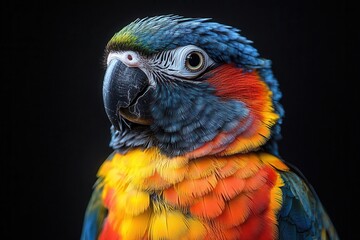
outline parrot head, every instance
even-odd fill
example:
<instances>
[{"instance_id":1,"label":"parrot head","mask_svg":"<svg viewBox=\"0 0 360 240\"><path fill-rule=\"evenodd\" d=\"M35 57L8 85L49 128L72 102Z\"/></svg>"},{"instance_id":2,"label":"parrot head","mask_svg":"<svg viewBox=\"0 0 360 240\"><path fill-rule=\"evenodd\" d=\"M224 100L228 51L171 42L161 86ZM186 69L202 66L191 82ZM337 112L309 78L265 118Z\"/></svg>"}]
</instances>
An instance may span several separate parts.
<instances>
[{"instance_id":1,"label":"parrot head","mask_svg":"<svg viewBox=\"0 0 360 240\"><path fill-rule=\"evenodd\" d=\"M276 153L276 141L280 136L280 126L283 110L279 101L281 96L277 81L272 74L270 61L260 57L256 49L251 46L252 42L240 35L238 29L203 18L188 18L172 15L166 15L135 20L115 34L107 44L105 52L106 69L103 85L103 97L106 114L111 122L112 139L110 145L116 150L123 152L136 147L143 148L156 147L164 154L171 157L186 155L191 158L207 155L225 155L240 152L247 152L264 146Z\"/></svg>"}]
</instances>

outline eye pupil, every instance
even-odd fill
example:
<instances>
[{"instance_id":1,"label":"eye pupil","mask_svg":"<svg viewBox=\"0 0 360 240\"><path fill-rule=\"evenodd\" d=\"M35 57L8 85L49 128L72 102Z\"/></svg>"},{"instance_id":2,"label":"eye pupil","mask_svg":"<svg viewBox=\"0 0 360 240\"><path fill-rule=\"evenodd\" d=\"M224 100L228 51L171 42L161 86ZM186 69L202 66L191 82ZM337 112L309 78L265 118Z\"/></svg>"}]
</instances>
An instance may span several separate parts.
<instances>
[{"instance_id":1,"label":"eye pupil","mask_svg":"<svg viewBox=\"0 0 360 240\"><path fill-rule=\"evenodd\" d=\"M193 67L197 67L201 62L201 60L199 54L195 53L193 53L189 55L188 60L190 66Z\"/></svg>"},{"instance_id":2,"label":"eye pupil","mask_svg":"<svg viewBox=\"0 0 360 240\"><path fill-rule=\"evenodd\" d=\"M192 52L188 54L186 58L186 66L188 70L193 71L198 71L202 69L204 65L204 56L199 52Z\"/></svg>"}]
</instances>

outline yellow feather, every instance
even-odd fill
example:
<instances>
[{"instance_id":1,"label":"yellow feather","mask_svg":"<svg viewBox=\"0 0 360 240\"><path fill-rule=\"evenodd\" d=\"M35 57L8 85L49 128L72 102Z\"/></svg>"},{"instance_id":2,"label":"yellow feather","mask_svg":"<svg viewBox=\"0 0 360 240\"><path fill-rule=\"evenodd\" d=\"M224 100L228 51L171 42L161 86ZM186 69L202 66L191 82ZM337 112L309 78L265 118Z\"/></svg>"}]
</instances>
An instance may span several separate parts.
<instances>
[{"instance_id":1,"label":"yellow feather","mask_svg":"<svg viewBox=\"0 0 360 240\"><path fill-rule=\"evenodd\" d=\"M190 218L187 222L189 230L187 234L182 240L199 240L204 239L207 233L207 231L205 227L200 221Z\"/></svg>"},{"instance_id":2,"label":"yellow feather","mask_svg":"<svg viewBox=\"0 0 360 240\"><path fill-rule=\"evenodd\" d=\"M185 157L181 156L177 157L169 158L159 153L158 154L156 161L156 167L157 169L166 168L180 168L186 165L189 161L189 159Z\"/></svg>"},{"instance_id":3,"label":"yellow feather","mask_svg":"<svg viewBox=\"0 0 360 240\"><path fill-rule=\"evenodd\" d=\"M125 156L118 154L116 154L117 159L113 159L114 166L118 169L129 178L129 183L130 181L133 183L138 179L143 179L150 176L154 174L155 168L155 164L153 163L154 153L150 150L146 150L144 151L137 149L129 152ZM117 156L120 155L120 157Z\"/></svg>"},{"instance_id":4,"label":"yellow feather","mask_svg":"<svg viewBox=\"0 0 360 240\"><path fill-rule=\"evenodd\" d=\"M140 149L135 149L131 151L129 151L126 155L122 155L121 161L116 161L124 167L129 169L133 169L140 168L147 166L151 163L153 159L155 154L153 149L142 150Z\"/></svg>"},{"instance_id":5,"label":"yellow feather","mask_svg":"<svg viewBox=\"0 0 360 240\"><path fill-rule=\"evenodd\" d=\"M166 181L172 184L178 183L179 182L183 180L185 175L188 170L188 166L184 166L186 167L176 168L165 168L157 169L160 176Z\"/></svg>"},{"instance_id":6,"label":"yellow feather","mask_svg":"<svg viewBox=\"0 0 360 240\"><path fill-rule=\"evenodd\" d=\"M112 165L110 161L105 161L101 166L98 171L97 176L102 176L100 177L106 176L109 171L112 167Z\"/></svg>"},{"instance_id":7,"label":"yellow feather","mask_svg":"<svg viewBox=\"0 0 360 240\"><path fill-rule=\"evenodd\" d=\"M150 167L145 167L137 169L132 169L126 173L127 178L122 181L129 183L130 183L137 189L143 189L144 184L145 180L146 179L154 175L155 173L155 168L152 166L148 166Z\"/></svg>"},{"instance_id":8,"label":"yellow feather","mask_svg":"<svg viewBox=\"0 0 360 240\"><path fill-rule=\"evenodd\" d=\"M148 193L142 191L138 191L134 190L132 191L127 193L127 196L125 210L126 214L128 214L132 216L134 216L138 215L148 209L150 202L150 197Z\"/></svg>"},{"instance_id":9,"label":"yellow feather","mask_svg":"<svg viewBox=\"0 0 360 240\"><path fill-rule=\"evenodd\" d=\"M270 194L270 208L273 209L273 212L277 212L280 210L282 203L282 192L280 188L280 187L284 186L284 183L282 179L278 173L277 172L277 177L275 185L271 190Z\"/></svg>"},{"instance_id":10,"label":"yellow feather","mask_svg":"<svg viewBox=\"0 0 360 240\"><path fill-rule=\"evenodd\" d=\"M123 181L124 177L124 175L119 172L119 170L113 167L114 168L110 169L105 177L105 178L104 182L108 184L111 188L116 189L122 189L126 187L126 183Z\"/></svg>"},{"instance_id":11,"label":"yellow feather","mask_svg":"<svg viewBox=\"0 0 360 240\"><path fill-rule=\"evenodd\" d=\"M126 204L127 196L124 192L120 191L118 191L114 196L115 201L112 202L115 203L111 206L110 207L110 208L118 213L118 214L123 213L123 214L125 213L124 209L126 208Z\"/></svg>"},{"instance_id":12,"label":"yellow feather","mask_svg":"<svg viewBox=\"0 0 360 240\"><path fill-rule=\"evenodd\" d=\"M142 239L146 233L148 229L151 213L150 209L148 209L148 210L141 214L137 216L128 216L124 218L121 224L120 231L123 240L124 239L129 240Z\"/></svg>"},{"instance_id":13,"label":"yellow feather","mask_svg":"<svg viewBox=\"0 0 360 240\"><path fill-rule=\"evenodd\" d=\"M259 154L260 159L265 163L269 164L275 168L279 170L286 171L290 170L289 169L288 166L284 165L286 164L278 158L270 154L266 153L263 153Z\"/></svg>"},{"instance_id":14,"label":"yellow feather","mask_svg":"<svg viewBox=\"0 0 360 240\"><path fill-rule=\"evenodd\" d=\"M163 209L159 212L157 212L152 215L150 225L150 231L149 233L152 240L176 239L181 239L187 234L188 230L188 223L186 217L180 212L167 209Z\"/></svg>"}]
</instances>

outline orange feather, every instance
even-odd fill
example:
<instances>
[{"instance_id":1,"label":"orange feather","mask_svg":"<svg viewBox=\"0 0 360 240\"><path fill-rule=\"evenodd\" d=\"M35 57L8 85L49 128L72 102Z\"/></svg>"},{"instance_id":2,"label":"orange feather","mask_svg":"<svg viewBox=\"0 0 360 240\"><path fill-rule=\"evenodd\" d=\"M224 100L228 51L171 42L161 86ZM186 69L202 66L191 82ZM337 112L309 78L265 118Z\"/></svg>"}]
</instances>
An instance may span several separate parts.
<instances>
[{"instance_id":1,"label":"orange feather","mask_svg":"<svg viewBox=\"0 0 360 240\"><path fill-rule=\"evenodd\" d=\"M179 195L177 191L176 191L174 187L170 187L170 188L164 190L163 192L163 196L166 202L174 206L184 207L188 206L194 202L195 200L195 198L191 195Z\"/></svg>"},{"instance_id":2,"label":"orange feather","mask_svg":"<svg viewBox=\"0 0 360 240\"><path fill-rule=\"evenodd\" d=\"M222 168L217 171L217 173L220 178L224 178L234 174L240 167L240 165L236 159L237 158L231 157L233 158L228 157L230 158L226 158L226 163Z\"/></svg>"},{"instance_id":3,"label":"orange feather","mask_svg":"<svg viewBox=\"0 0 360 240\"><path fill-rule=\"evenodd\" d=\"M210 193L202 197L190 207L190 211L192 215L205 219L211 219L216 217L220 215L224 209L225 207L225 203L223 199L214 194Z\"/></svg>"},{"instance_id":4,"label":"orange feather","mask_svg":"<svg viewBox=\"0 0 360 240\"><path fill-rule=\"evenodd\" d=\"M170 186L171 184L167 181L163 179L157 171L155 171L153 175L151 177L145 178L142 188L148 190L161 190L166 188Z\"/></svg>"},{"instance_id":5,"label":"orange feather","mask_svg":"<svg viewBox=\"0 0 360 240\"><path fill-rule=\"evenodd\" d=\"M215 194L222 197L226 200L232 199L234 197L240 193L243 189L245 185L245 180L242 179L234 176L231 176L223 179L219 179L214 191Z\"/></svg>"},{"instance_id":6,"label":"orange feather","mask_svg":"<svg viewBox=\"0 0 360 240\"><path fill-rule=\"evenodd\" d=\"M199 197L203 196L208 193L216 187L217 181L216 177L214 174L205 178L197 179L194 180L190 179L185 180L175 185L175 188L178 194L181 195L188 196L192 196L196 198Z\"/></svg>"},{"instance_id":7,"label":"orange feather","mask_svg":"<svg viewBox=\"0 0 360 240\"><path fill-rule=\"evenodd\" d=\"M215 158L200 158L202 159L197 159L189 163L188 171L186 175L186 178L194 179L203 178L208 176L212 174L215 170L221 163L217 162Z\"/></svg>"},{"instance_id":8,"label":"orange feather","mask_svg":"<svg viewBox=\"0 0 360 240\"><path fill-rule=\"evenodd\" d=\"M267 181L268 173L264 168L262 168L254 175L247 179L245 184L244 191L254 191L261 188Z\"/></svg>"},{"instance_id":9,"label":"orange feather","mask_svg":"<svg viewBox=\"0 0 360 240\"><path fill-rule=\"evenodd\" d=\"M236 226L246 221L250 214L251 213L249 205L250 205L250 198L245 194L241 194L227 203L225 207L225 209L222 214L215 219L216 222L220 224L225 226L230 227Z\"/></svg>"},{"instance_id":10,"label":"orange feather","mask_svg":"<svg viewBox=\"0 0 360 240\"><path fill-rule=\"evenodd\" d=\"M256 173L257 173L262 163L260 162L257 156L253 154L249 154L246 158L247 163L244 167L239 169L235 174L237 176L241 178L248 178L252 176Z\"/></svg>"}]
</instances>

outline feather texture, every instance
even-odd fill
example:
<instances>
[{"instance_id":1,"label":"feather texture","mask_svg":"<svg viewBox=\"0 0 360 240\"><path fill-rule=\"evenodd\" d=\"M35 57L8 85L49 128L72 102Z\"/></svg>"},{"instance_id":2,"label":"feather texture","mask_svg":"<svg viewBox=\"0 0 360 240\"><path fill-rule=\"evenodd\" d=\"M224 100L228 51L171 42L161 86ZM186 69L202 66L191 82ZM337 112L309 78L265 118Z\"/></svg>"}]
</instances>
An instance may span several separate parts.
<instances>
[{"instance_id":1,"label":"feather texture","mask_svg":"<svg viewBox=\"0 0 360 240\"><path fill-rule=\"evenodd\" d=\"M155 240L170 239L180 239L186 235L188 231L188 225L186 217L182 213L178 211L173 211L163 210L159 212L155 212L151 219L150 228L150 238Z\"/></svg>"},{"instance_id":2,"label":"feather texture","mask_svg":"<svg viewBox=\"0 0 360 240\"><path fill-rule=\"evenodd\" d=\"M211 193L197 199L197 201L192 204L190 208L190 212L193 216L198 217L201 219L211 219L216 217L220 215L223 211L225 207L225 203L223 199L215 194Z\"/></svg>"},{"instance_id":3,"label":"feather texture","mask_svg":"<svg viewBox=\"0 0 360 240\"><path fill-rule=\"evenodd\" d=\"M208 193L214 189L217 183L217 180L215 175L214 174L207 177L198 179L191 179L185 180L175 185L175 188L179 195L184 196L191 196L195 198L202 196L203 196Z\"/></svg>"},{"instance_id":4,"label":"feather texture","mask_svg":"<svg viewBox=\"0 0 360 240\"><path fill-rule=\"evenodd\" d=\"M124 218L121 223L120 228L118 231L120 237L121 235L123 239L139 239L143 238L148 230L148 227L150 223L151 212L148 208L148 210L138 215L134 216L129 215Z\"/></svg>"},{"instance_id":5,"label":"feather texture","mask_svg":"<svg viewBox=\"0 0 360 240\"><path fill-rule=\"evenodd\" d=\"M106 161L99 171L99 176L103 178L103 188L102 199L109 212L101 237L116 235L120 239L143 239L148 237L152 239L192 239L213 238L217 236L222 236L226 239L234 239L238 236L261 236L266 233L272 236L276 235L276 220L275 216L281 205L281 192L280 188L283 184L274 166L283 166L278 159L265 160L270 158L265 155L251 153L229 156L193 159L189 162L181 159L176 163L166 164L162 155L155 149L149 149L139 155L146 154L146 164L141 163L133 164L122 162L127 160L126 155L115 154L111 161ZM171 177L164 179L158 172L169 174L179 172L181 177L172 178L173 183L167 182ZM138 169L140 174L128 176ZM136 158L137 154L133 152L130 157ZM143 172L153 173L149 176ZM157 184L150 184L154 180ZM199 228L199 232L194 228Z\"/></svg>"},{"instance_id":6,"label":"feather texture","mask_svg":"<svg viewBox=\"0 0 360 240\"><path fill-rule=\"evenodd\" d=\"M246 194L242 194L227 202L225 209L220 216L215 219L215 221L219 224L227 226L225 227L227 228L239 225L245 222L249 216L250 214L250 206L251 200Z\"/></svg>"},{"instance_id":7,"label":"feather texture","mask_svg":"<svg viewBox=\"0 0 360 240\"><path fill-rule=\"evenodd\" d=\"M219 180L214 190L214 194L220 196L226 200L229 200L240 194L243 190L245 186L245 180L241 178L239 178L235 176L230 176Z\"/></svg>"}]
</instances>

